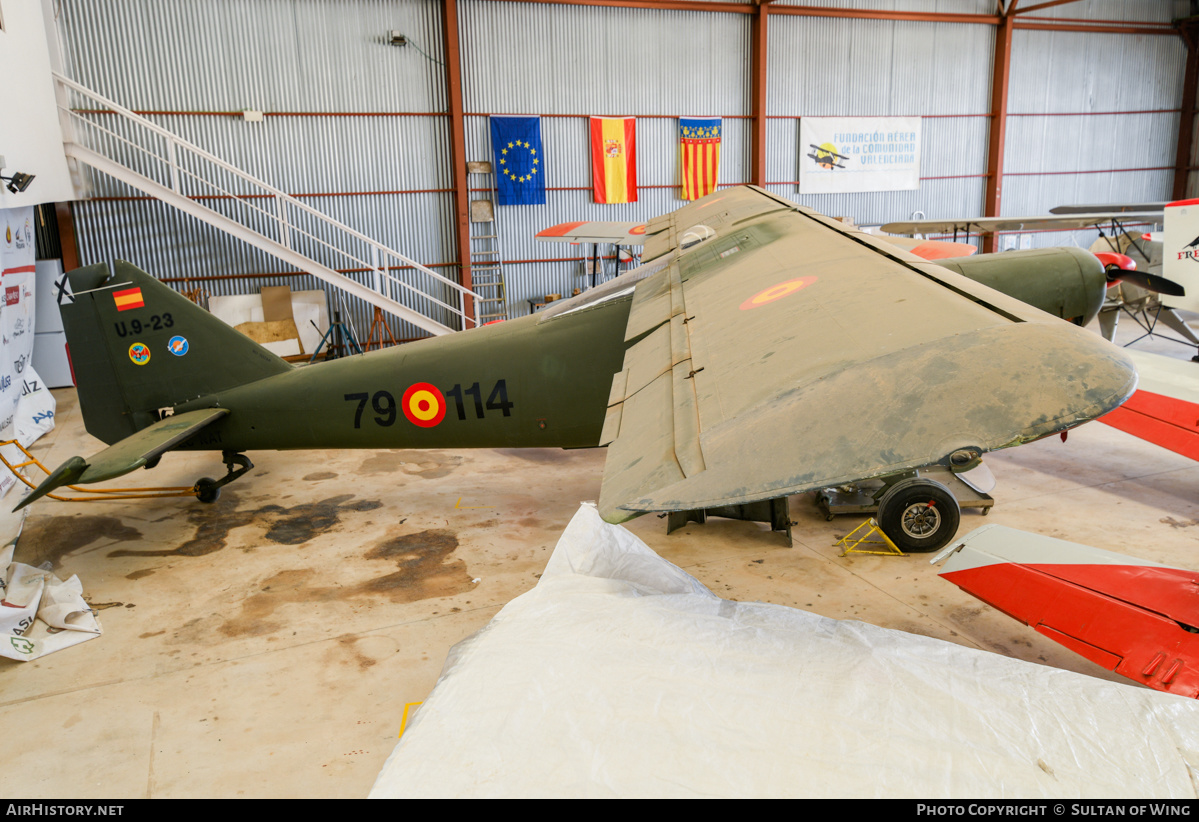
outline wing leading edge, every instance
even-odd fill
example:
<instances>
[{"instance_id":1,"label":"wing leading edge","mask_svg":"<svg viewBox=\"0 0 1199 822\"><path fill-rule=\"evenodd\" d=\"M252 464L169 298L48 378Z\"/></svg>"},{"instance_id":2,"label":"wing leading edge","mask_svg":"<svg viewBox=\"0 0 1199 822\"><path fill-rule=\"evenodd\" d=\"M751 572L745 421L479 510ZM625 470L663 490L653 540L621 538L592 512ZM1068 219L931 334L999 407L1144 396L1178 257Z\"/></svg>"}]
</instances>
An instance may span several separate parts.
<instances>
[{"instance_id":1,"label":"wing leading edge","mask_svg":"<svg viewBox=\"0 0 1199 822\"><path fill-rule=\"evenodd\" d=\"M636 286L626 333L631 346L613 382L603 440L609 447L599 510L611 522L652 511L684 510L755 501L946 462L957 450L983 452L1029 441L1076 425L1117 407L1136 387L1136 372L1122 352L1097 337L844 225L757 189L724 190L647 225L646 257L672 256L668 265Z\"/></svg>"}]
</instances>

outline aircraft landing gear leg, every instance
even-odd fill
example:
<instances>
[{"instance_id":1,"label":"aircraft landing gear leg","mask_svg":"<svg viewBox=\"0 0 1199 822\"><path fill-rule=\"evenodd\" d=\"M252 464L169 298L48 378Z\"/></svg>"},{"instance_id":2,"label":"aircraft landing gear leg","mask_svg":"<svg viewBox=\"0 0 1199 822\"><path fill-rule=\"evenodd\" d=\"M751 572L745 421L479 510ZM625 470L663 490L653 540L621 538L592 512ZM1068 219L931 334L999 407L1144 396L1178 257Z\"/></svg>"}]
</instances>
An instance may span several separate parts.
<instances>
[{"instance_id":1,"label":"aircraft landing gear leg","mask_svg":"<svg viewBox=\"0 0 1199 822\"><path fill-rule=\"evenodd\" d=\"M223 451L222 456L227 469L226 476L217 481L206 477L197 481L194 488L195 494L199 501L205 503L213 503L220 497L220 488L240 477L253 468L253 464L245 455L230 451Z\"/></svg>"}]
</instances>

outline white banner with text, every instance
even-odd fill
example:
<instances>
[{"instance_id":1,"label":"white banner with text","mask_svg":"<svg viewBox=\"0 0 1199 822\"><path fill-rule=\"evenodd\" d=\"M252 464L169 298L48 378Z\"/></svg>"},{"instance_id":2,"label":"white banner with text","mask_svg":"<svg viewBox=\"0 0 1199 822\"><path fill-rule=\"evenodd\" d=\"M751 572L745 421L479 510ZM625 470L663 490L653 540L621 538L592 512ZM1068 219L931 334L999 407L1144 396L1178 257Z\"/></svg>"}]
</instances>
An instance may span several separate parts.
<instances>
[{"instance_id":1,"label":"white banner with text","mask_svg":"<svg viewBox=\"0 0 1199 822\"><path fill-rule=\"evenodd\" d=\"M919 186L921 146L921 117L801 117L800 123L799 190L801 194L846 193L903 190L916 190Z\"/></svg>"}]
</instances>

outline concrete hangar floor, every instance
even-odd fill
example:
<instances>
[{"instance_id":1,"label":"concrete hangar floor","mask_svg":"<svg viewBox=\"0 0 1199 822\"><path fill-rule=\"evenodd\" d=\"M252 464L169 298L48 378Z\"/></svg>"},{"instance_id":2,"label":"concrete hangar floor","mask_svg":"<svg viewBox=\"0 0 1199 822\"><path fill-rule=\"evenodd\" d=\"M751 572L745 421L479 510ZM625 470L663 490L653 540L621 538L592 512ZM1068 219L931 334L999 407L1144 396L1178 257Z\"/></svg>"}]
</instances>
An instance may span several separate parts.
<instances>
[{"instance_id":1,"label":"concrete hangar floor","mask_svg":"<svg viewBox=\"0 0 1199 822\"><path fill-rule=\"evenodd\" d=\"M254 453L256 468L212 505L178 499L67 504L44 500L32 505L15 557L34 566L49 561L62 579L77 574L105 629L102 637L25 664L0 659L0 725L5 731L6 766L0 772L0 795L32 798L247 797L364 797L396 743L406 704L422 701L433 688L450 647L485 625L509 601L532 587L579 502L597 497L604 451L351 451ZM834 542L862 520L848 515L827 523L808 494L791 498L794 546L764 525L716 519L666 535L664 520L646 515L627 526L650 547L726 599L767 602L911 632L1051 666L1127 683L938 579L928 555L839 557ZM1199 569L1199 464L1097 422L1072 431L1064 444L1057 437L986 457L998 483L988 518L966 509L959 534L992 522L1179 566ZM84 430L74 389L57 390L57 427L33 448L48 466L97 449ZM140 482L184 486L221 470L215 455L171 454ZM1186 360L1192 350L1153 338L1136 347ZM1136 326L1126 320L1118 337L1130 341Z\"/></svg>"}]
</instances>

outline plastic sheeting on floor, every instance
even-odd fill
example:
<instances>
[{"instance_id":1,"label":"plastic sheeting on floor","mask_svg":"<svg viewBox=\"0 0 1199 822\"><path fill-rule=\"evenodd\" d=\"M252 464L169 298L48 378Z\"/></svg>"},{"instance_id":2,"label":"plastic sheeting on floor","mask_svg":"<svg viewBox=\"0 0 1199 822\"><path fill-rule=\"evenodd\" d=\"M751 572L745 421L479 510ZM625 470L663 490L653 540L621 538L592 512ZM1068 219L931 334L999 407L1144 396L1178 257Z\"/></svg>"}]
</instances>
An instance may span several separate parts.
<instances>
[{"instance_id":1,"label":"plastic sheeting on floor","mask_svg":"<svg viewBox=\"0 0 1199 822\"><path fill-rule=\"evenodd\" d=\"M13 561L16 544L22 531L28 508L13 512L9 509L32 490L21 484L16 493L6 497L0 508L0 657L21 661L30 661L99 636L102 628L94 610L83 600L81 584L76 574L64 581L48 570L48 564L40 568Z\"/></svg>"},{"instance_id":2,"label":"plastic sheeting on floor","mask_svg":"<svg viewBox=\"0 0 1199 822\"><path fill-rule=\"evenodd\" d=\"M103 631L98 619L82 595L82 586L77 576L73 575L65 582L48 570L12 561L16 540L26 511L22 510L16 514L7 513L0 517L0 534L17 529L0 550L0 656L19 661L30 661L99 636Z\"/></svg>"},{"instance_id":3,"label":"plastic sheeting on floor","mask_svg":"<svg viewBox=\"0 0 1199 822\"><path fill-rule=\"evenodd\" d=\"M441 676L377 778L371 797L671 797L1194 798L1199 774L1199 702L1050 668L859 622L834 620L787 607L721 600L686 573L655 554L624 528L603 523L594 508L584 504L564 532L536 588L507 604L485 628L453 648Z\"/></svg>"}]
</instances>

